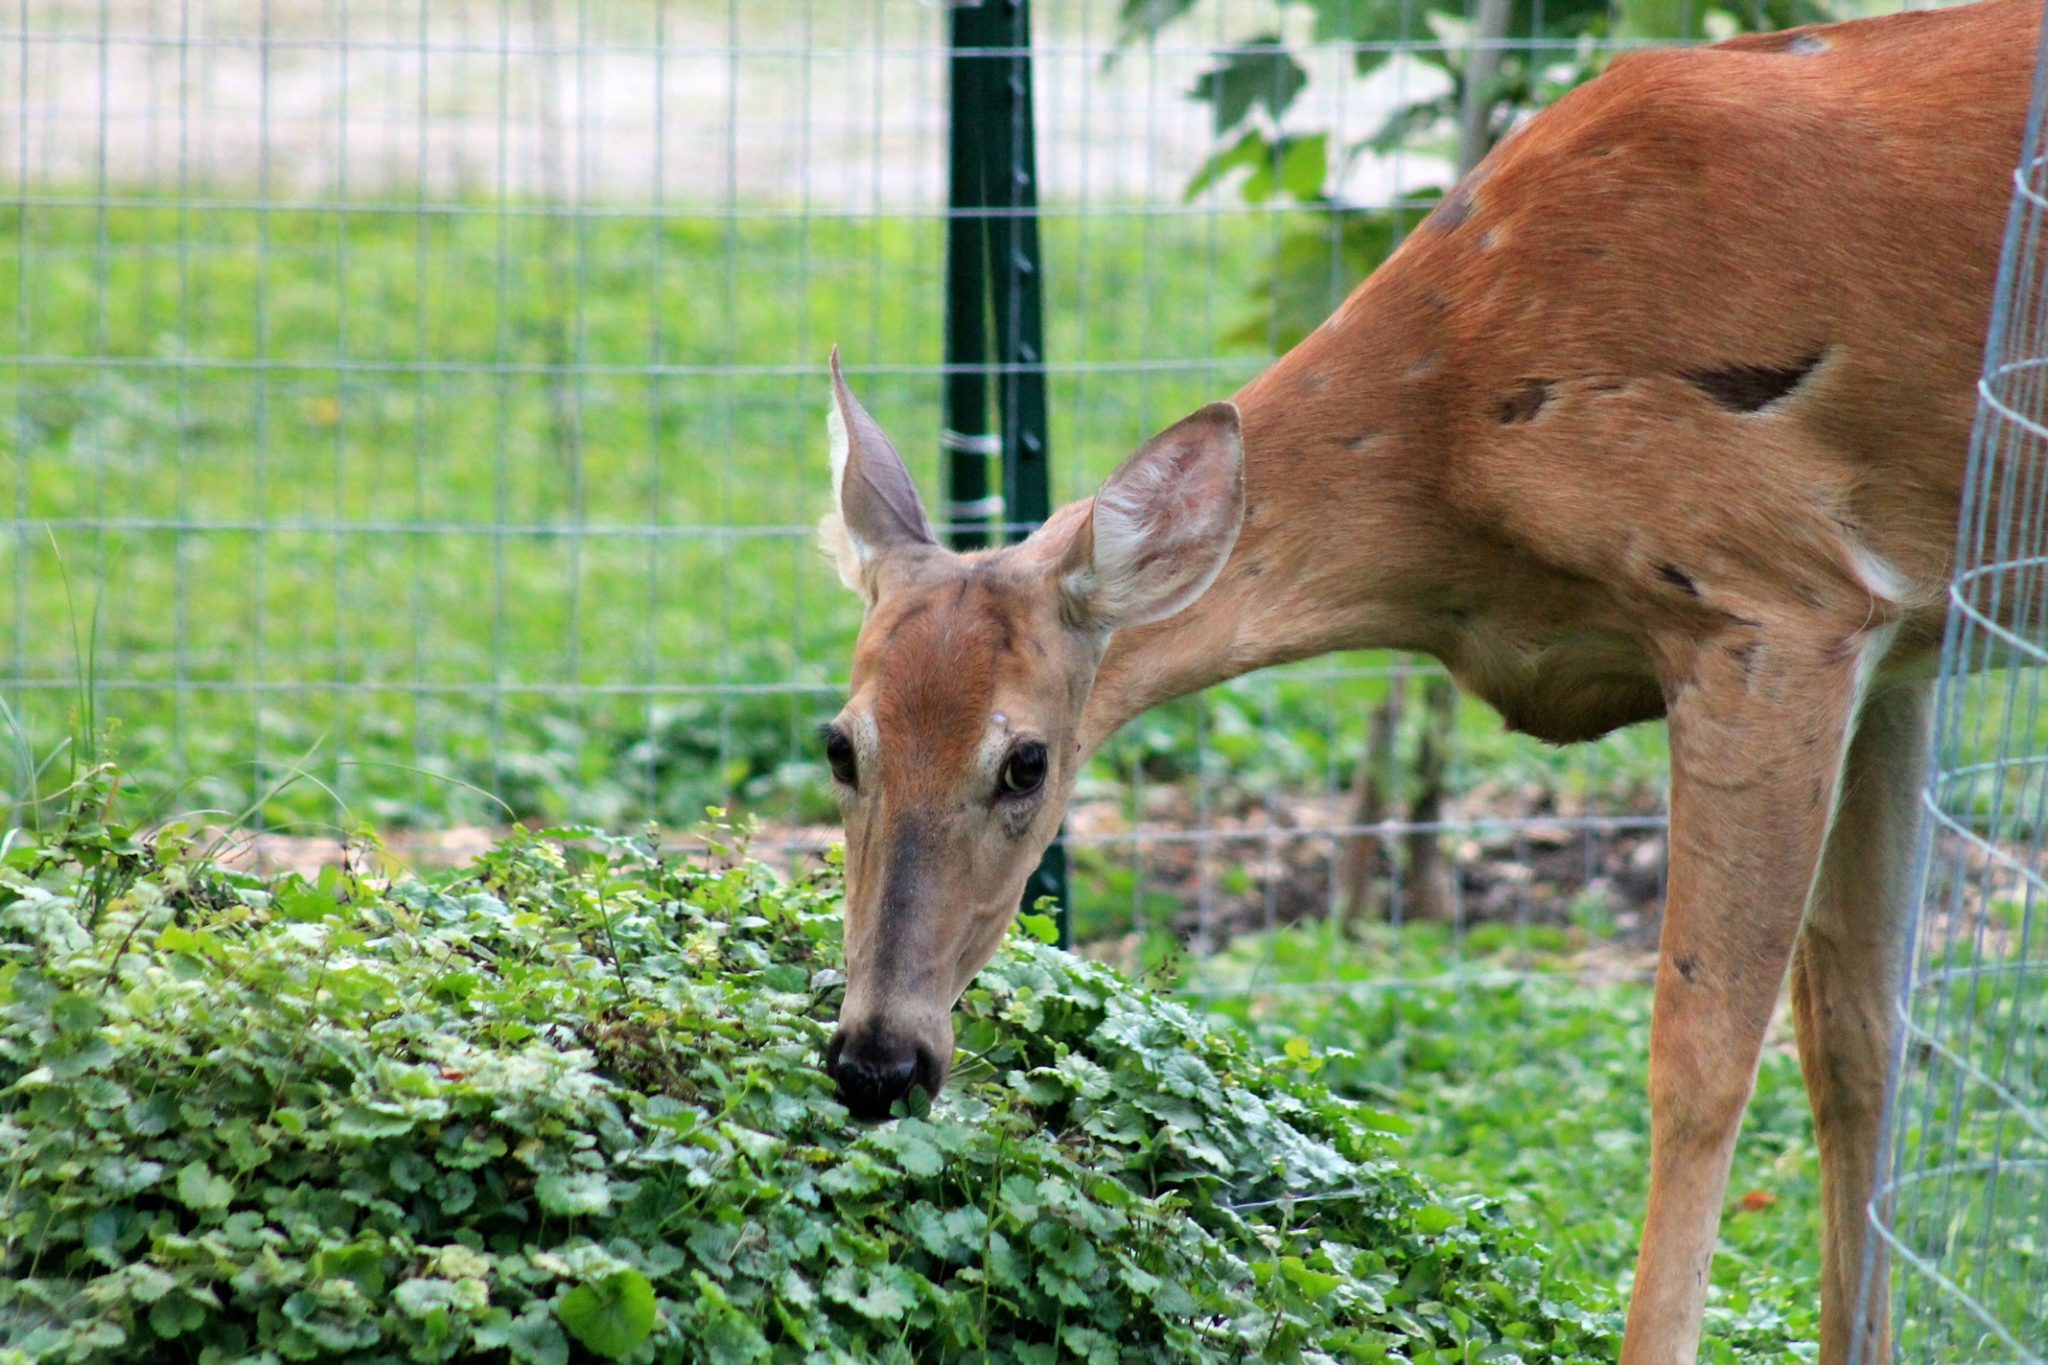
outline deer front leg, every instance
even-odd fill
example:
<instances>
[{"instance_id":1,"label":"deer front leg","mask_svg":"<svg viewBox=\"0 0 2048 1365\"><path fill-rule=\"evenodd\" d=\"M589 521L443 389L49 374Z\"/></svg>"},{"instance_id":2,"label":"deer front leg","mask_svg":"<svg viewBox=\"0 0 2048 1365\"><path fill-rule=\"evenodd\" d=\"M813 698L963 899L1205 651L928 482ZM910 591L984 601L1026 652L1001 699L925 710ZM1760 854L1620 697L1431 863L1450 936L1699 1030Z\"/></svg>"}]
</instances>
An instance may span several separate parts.
<instances>
[{"instance_id":1,"label":"deer front leg","mask_svg":"<svg viewBox=\"0 0 2048 1365\"><path fill-rule=\"evenodd\" d=\"M1676 669L1682 680L1668 686L1672 776L1669 890L1660 944L1650 1058L1652 1133L1649 1199L1621 1360L1624 1365L1689 1365L1695 1357L1733 1147L1754 1082L1761 1044L1782 984L1831 819L1867 640L1816 629L1740 641L1704 643Z\"/></svg>"},{"instance_id":2,"label":"deer front leg","mask_svg":"<svg viewBox=\"0 0 2048 1365\"><path fill-rule=\"evenodd\" d=\"M1875 693L1866 701L1844 770L1843 790L1793 964L1792 994L1803 1073L1814 1117L1821 1162L1823 1203L1821 1365L1845 1365L1860 1330L1865 1361L1889 1360L1888 1282L1883 1257L1875 1257L1861 1323L1856 1318L1866 1252L1865 1212L1877 1175L1886 1075L1892 1060L1897 993L1906 952L1905 931L1912 896L1921 793L1931 749L1931 684L1915 683Z\"/></svg>"}]
</instances>

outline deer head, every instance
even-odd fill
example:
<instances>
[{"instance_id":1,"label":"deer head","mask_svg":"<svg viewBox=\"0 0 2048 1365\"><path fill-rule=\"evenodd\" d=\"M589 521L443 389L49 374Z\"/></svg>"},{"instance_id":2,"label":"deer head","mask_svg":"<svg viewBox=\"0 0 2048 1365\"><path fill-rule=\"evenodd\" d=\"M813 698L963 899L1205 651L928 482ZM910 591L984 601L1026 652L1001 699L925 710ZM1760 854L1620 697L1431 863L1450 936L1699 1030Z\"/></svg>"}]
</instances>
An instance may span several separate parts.
<instances>
[{"instance_id":1,"label":"deer head","mask_svg":"<svg viewBox=\"0 0 2048 1365\"><path fill-rule=\"evenodd\" d=\"M1023 544L960 555L940 546L900 455L843 381L834 349L829 424L836 509L822 530L843 582L865 602L847 704L823 732L825 753L843 809L846 839L846 995L826 1061L843 1101L858 1118L880 1119L916 1085L936 1096L951 1069L953 1005L1010 925L1027 878L1057 829L1085 752L1084 707L1112 632L1170 617L1195 601L1214 580L1235 544L1243 512L1242 451L1236 407L1212 404L1155 436L1114 473L1094 498L1062 509Z\"/></svg>"}]
</instances>

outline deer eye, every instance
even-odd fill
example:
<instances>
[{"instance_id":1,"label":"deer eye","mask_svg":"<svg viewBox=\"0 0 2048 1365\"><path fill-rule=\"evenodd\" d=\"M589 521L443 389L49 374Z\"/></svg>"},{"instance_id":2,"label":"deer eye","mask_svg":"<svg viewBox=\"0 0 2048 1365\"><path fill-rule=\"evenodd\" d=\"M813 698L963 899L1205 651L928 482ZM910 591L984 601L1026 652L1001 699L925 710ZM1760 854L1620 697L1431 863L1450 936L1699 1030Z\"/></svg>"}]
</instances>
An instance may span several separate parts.
<instances>
[{"instance_id":1,"label":"deer eye","mask_svg":"<svg viewBox=\"0 0 2048 1365\"><path fill-rule=\"evenodd\" d=\"M858 771L854 747L844 733L835 728L827 727L823 733L826 758L835 779L849 787L857 787Z\"/></svg>"},{"instance_id":2,"label":"deer eye","mask_svg":"<svg viewBox=\"0 0 2048 1365\"><path fill-rule=\"evenodd\" d=\"M1047 750L1043 744L1031 742L1019 746L1007 757L999 774L999 788L1002 795L1014 797L1027 796L1035 792L1043 785L1047 767Z\"/></svg>"}]
</instances>

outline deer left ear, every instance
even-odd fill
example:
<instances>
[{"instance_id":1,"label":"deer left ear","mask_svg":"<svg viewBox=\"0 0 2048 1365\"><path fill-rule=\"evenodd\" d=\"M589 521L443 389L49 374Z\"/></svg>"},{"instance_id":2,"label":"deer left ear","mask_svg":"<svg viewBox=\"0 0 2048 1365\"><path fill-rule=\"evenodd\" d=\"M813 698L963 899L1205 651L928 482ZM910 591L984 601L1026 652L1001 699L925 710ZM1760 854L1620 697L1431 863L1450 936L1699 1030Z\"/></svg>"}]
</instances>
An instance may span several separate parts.
<instances>
[{"instance_id":1,"label":"deer left ear","mask_svg":"<svg viewBox=\"0 0 2048 1365\"><path fill-rule=\"evenodd\" d=\"M836 512L825 517L820 534L846 586L872 598L872 571L882 559L907 549L938 547L937 542L910 475L893 445L845 384L835 345L830 363L835 400L828 418Z\"/></svg>"},{"instance_id":2,"label":"deer left ear","mask_svg":"<svg viewBox=\"0 0 2048 1365\"><path fill-rule=\"evenodd\" d=\"M1209 405L1154 437L1113 473L1094 498L1090 514L1063 555L1060 567L1063 588L1080 618L1105 629L1120 629L1170 617L1189 606L1213 583L1234 547L1243 518L1243 453L1238 409L1228 402Z\"/></svg>"}]
</instances>

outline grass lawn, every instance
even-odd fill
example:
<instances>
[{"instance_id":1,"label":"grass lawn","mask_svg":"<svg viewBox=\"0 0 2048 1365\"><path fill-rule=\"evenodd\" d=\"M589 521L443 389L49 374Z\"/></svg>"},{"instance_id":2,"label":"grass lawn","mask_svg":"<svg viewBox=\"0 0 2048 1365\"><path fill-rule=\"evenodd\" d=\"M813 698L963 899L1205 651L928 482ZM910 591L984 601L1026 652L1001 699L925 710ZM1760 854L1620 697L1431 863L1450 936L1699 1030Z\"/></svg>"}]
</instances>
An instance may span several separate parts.
<instances>
[{"instance_id":1,"label":"grass lawn","mask_svg":"<svg viewBox=\"0 0 2048 1365\"><path fill-rule=\"evenodd\" d=\"M695 822L707 802L738 803L782 821L827 818L810 729L832 710L858 612L812 547L811 527L827 503L822 425L824 352L838 341L857 385L937 499L942 225L929 219L571 217L516 203L417 214L406 204L266 212L141 201L110 207L0 206L0 472L12 532L0 538L8 704L22 740L0 771L0 792L28 794L27 774L67 737L114 722L132 783L167 809L250 807L273 826L502 820L505 812L466 784L496 793L521 817ZM1081 496L1146 434L1257 372L1267 352L1221 339L1242 325L1283 229L1273 215L1052 214L1044 223L1056 497ZM1104 758L1104 782L1196 752L1211 779L1315 791L1346 779L1379 681L1355 676L1367 659L1341 659L1244 684L1219 702L1168 709ZM1462 734L1472 769L1520 763L1570 783L1581 764L1509 742L1476 705ZM1654 774L1662 743L1653 733L1591 763ZM317 779L273 790L299 764Z\"/></svg>"}]
</instances>

